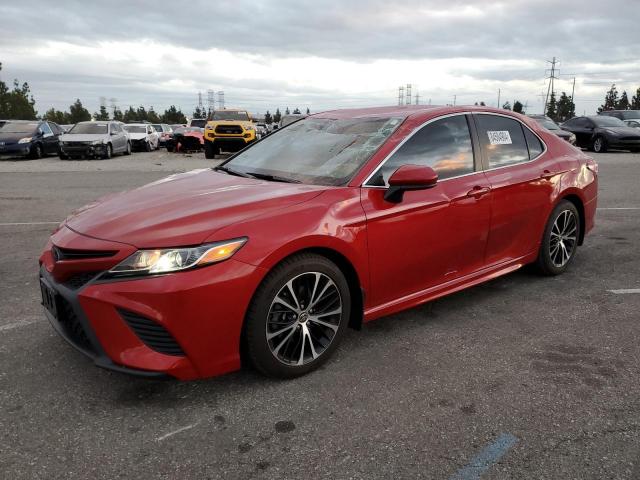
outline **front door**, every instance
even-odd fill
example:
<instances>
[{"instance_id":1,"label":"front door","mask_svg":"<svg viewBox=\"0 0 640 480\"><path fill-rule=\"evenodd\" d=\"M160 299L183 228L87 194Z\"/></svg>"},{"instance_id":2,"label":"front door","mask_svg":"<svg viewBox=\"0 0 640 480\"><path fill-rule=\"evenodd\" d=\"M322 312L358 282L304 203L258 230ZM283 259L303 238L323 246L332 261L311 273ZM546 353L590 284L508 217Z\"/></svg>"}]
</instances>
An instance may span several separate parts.
<instances>
[{"instance_id":1,"label":"front door","mask_svg":"<svg viewBox=\"0 0 640 480\"><path fill-rule=\"evenodd\" d=\"M361 200L366 215L371 278L370 304L379 306L414 293L419 292L480 269L483 265L491 212L490 190L489 185L475 158L467 115L457 114L430 121L403 143L378 169L363 186ZM399 167L406 164L429 165L439 174L439 180L435 187L425 190L405 192L401 203L393 203L383 200L389 177Z\"/></svg>"}]
</instances>

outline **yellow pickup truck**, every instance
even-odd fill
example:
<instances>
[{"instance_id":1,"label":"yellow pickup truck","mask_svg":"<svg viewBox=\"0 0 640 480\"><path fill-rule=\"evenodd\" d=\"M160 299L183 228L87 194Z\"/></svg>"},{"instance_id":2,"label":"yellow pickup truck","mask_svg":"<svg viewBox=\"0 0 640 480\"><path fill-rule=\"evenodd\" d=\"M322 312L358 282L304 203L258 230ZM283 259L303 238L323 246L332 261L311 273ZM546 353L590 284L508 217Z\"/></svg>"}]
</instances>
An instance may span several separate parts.
<instances>
[{"instance_id":1,"label":"yellow pickup truck","mask_svg":"<svg viewBox=\"0 0 640 480\"><path fill-rule=\"evenodd\" d=\"M251 117L247 111L236 109L226 109L214 111L206 125L204 131L205 157L208 159L213 159L215 155L223 151L232 152L238 151L256 140L256 128L252 121Z\"/></svg>"}]
</instances>

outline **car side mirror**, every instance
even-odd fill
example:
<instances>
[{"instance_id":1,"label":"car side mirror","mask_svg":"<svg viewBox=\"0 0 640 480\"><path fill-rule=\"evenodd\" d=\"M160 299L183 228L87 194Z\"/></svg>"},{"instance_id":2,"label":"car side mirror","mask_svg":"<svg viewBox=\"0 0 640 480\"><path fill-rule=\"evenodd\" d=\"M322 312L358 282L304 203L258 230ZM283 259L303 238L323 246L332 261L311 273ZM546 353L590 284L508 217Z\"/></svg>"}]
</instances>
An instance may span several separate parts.
<instances>
[{"instance_id":1,"label":"car side mirror","mask_svg":"<svg viewBox=\"0 0 640 480\"><path fill-rule=\"evenodd\" d=\"M414 165L408 164L400 167L393 173L389 179L389 187L385 193L384 198L385 200L393 203L397 203L401 202L405 191L411 191L428 189L436 186L438 179L438 175L431 167L427 166Z\"/></svg>"}]
</instances>

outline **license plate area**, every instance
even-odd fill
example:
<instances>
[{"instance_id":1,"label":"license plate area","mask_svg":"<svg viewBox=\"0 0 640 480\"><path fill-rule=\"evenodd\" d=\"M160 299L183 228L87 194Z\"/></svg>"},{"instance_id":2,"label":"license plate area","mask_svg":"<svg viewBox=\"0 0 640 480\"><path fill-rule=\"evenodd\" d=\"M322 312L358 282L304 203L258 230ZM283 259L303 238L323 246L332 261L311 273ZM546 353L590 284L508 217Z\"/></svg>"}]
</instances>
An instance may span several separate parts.
<instances>
[{"instance_id":1,"label":"license plate area","mask_svg":"<svg viewBox=\"0 0 640 480\"><path fill-rule=\"evenodd\" d=\"M58 295L52 288L48 286L42 278L40 278L40 285L42 300L42 304L49 313L56 319L58 318L57 309L57 297Z\"/></svg>"}]
</instances>

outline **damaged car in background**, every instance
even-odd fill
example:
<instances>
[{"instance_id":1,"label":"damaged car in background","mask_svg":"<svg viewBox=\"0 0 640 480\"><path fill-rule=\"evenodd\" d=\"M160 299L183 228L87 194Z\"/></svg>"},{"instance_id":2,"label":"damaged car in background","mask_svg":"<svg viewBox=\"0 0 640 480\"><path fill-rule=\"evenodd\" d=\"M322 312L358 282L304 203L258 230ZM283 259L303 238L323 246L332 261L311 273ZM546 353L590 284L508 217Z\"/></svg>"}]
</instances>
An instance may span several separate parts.
<instances>
[{"instance_id":1,"label":"damaged car in background","mask_svg":"<svg viewBox=\"0 0 640 480\"><path fill-rule=\"evenodd\" d=\"M151 124L137 123L128 124L122 126L128 132L131 142L132 148L135 150L143 150L148 152L159 148L159 135Z\"/></svg>"},{"instance_id":2,"label":"damaged car in background","mask_svg":"<svg viewBox=\"0 0 640 480\"><path fill-rule=\"evenodd\" d=\"M168 152L200 152L204 147L203 129L196 127L182 127L174 130L172 136L166 142L166 148Z\"/></svg>"},{"instance_id":3,"label":"damaged car in background","mask_svg":"<svg viewBox=\"0 0 640 480\"><path fill-rule=\"evenodd\" d=\"M67 133L60 136L60 158L64 160L71 158L98 158L109 159L112 155L120 153L127 155L131 154L132 147L129 135L122 127L122 123L116 122L86 121L78 123Z\"/></svg>"}]
</instances>

